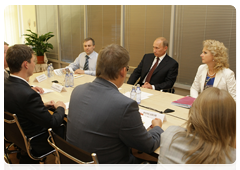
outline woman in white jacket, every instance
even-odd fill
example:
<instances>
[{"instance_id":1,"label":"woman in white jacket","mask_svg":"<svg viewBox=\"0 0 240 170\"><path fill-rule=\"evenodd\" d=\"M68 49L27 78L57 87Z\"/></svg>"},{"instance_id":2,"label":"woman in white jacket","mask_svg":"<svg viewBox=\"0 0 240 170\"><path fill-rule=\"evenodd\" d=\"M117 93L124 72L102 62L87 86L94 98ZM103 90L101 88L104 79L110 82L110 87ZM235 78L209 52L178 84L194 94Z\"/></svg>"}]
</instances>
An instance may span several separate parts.
<instances>
[{"instance_id":1,"label":"woman in white jacket","mask_svg":"<svg viewBox=\"0 0 240 170\"><path fill-rule=\"evenodd\" d=\"M229 69L228 58L227 49L224 45L224 44L218 41L214 40L205 40L203 43L203 47L204 47L201 55L202 61L203 64L199 66L198 70L193 83L190 90L190 96L196 98L197 98L198 94L202 92L204 90L209 87L218 87L219 89L223 89L228 91L235 101L236 101L236 83L235 76L233 71Z\"/></svg>"}]
</instances>

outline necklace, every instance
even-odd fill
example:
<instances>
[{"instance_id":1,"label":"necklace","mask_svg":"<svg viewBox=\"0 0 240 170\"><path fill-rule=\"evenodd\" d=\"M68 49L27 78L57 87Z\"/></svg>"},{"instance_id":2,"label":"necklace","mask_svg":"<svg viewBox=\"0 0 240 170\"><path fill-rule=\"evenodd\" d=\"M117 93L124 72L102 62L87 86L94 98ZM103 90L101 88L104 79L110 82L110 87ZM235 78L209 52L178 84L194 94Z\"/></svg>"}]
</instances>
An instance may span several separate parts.
<instances>
[{"instance_id":1,"label":"necklace","mask_svg":"<svg viewBox=\"0 0 240 170\"><path fill-rule=\"evenodd\" d=\"M211 77L215 75L217 73L215 73L211 75L209 72L209 69L208 71L208 75Z\"/></svg>"}]
</instances>

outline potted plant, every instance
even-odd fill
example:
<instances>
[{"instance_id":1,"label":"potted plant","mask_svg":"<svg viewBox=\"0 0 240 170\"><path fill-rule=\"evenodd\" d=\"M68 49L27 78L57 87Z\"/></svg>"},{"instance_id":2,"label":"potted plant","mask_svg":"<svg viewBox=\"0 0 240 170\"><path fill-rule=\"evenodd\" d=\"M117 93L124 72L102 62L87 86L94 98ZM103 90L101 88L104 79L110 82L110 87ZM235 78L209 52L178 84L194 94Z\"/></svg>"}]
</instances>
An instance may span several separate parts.
<instances>
[{"instance_id":1,"label":"potted plant","mask_svg":"<svg viewBox=\"0 0 240 170\"><path fill-rule=\"evenodd\" d=\"M44 54L45 52L49 52L49 49L53 49L53 45L50 43L48 43L48 40L54 36L51 31L43 35L40 35L40 36L36 33L35 33L30 30L26 30L28 31L32 34L22 34L27 37L25 38L27 42L26 45L30 45L35 52L37 56L37 63L39 64L43 64L44 62Z\"/></svg>"}]
</instances>

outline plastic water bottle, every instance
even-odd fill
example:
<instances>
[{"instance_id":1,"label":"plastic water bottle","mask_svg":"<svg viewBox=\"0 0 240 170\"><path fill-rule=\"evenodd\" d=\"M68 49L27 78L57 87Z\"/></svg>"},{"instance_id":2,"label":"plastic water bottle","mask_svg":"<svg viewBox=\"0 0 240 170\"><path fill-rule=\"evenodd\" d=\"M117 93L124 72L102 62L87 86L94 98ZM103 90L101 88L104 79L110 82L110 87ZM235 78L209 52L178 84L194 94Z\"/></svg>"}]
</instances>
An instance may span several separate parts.
<instances>
[{"instance_id":1,"label":"plastic water bottle","mask_svg":"<svg viewBox=\"0 0 240 170\"><path fill-rule=\"evenodd\" d=\"M130 94L130 98L134 100L136 100L136 93L135 86L133 86L131 91Z\"/></svg>"},{"instance_id":2,"label":"plastic water bottle","mask_svg":"<svg viewBox=\"0 0 240 170\"><path fill-rule=\"evenodd\" d=\"M70 72L69 81L70 79L69 84L69 86L72 87L74 86L74 77L72 72Z\"/></svg>"},{"instance_id":3,"label":"plastic water bottle","mask_svg":"<svg viewBox=\"0 0 240 170\"><path fill-rule=\"evenodd\" d=\"M50 73L52 78L54 75L54 69L52 65L52 63L50 63Z\"/></svg>"},{"instance_id":4,"label":"plastic water bottle","mask_svg":"<svg viewBox=\"0 0 240 170\"><path fill-rule=\"evenodd\" d=\"M69 82L70 77L68 72L66 72L65 79L65 87L69 87L69 83L70 81Z\"/></svg>"},{"instance_id":5,"label":"plastic water bottle","mask_svg":"<svg viewBox=\"0 0 240 170\"><path fill-rule=\"evenodd\" d=\"M141 93L140 84L137 84L136 93L136 101L139 105L141 102Z\"/></svg>"},{"instance_id":6,"label":"plastic water bottle","mask_svg":"<svg viewBox=\"0 0 240 170\"><path fill-rule=\"evenodd\" d=\"M50 79L51 76L51 72L50 63L47 68L47 75Z\"/></svg>"}]
</instances>

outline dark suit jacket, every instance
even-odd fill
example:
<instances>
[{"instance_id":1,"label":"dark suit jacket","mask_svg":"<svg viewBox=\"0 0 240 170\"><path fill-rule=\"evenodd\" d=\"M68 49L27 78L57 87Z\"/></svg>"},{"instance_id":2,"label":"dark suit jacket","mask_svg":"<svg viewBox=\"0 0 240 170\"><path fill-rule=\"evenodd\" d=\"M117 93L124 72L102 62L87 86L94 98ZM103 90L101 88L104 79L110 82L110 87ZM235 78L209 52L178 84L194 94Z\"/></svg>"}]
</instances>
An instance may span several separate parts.
<instances>
[{"instance_id":1,"label":"dark suit jacket","mask_svg":"<svg viewBox=\"0 0 240 170\"><path fill-rule=\"evenodd\" d=\"M140 115L138 105L135 101L121 94L116 86L107 80L100 78L96 78L93 82L77 86L73 91L71 95L68 117L67 132L67 141L76 146L91 153L96 152L100 163L104 164L111 163L111 164L118 163L126 164L133 163L140 163L130 152L130 148L135 148L144 152L151 153L159 147L160 141L160 136L163 131L159 126L155 127L148 132L143 125Z\"/></svg>"},{"instance_id":2,"label":"dark suit jacket","mask_svg":"<svg viewBox=\"0 0 240 170\"><path fill-rule=\"evenodd\" d=\"M167 54L154 71L151 78L150 83L149 81L150 84L155 86L155 90L168 89L172 88L176 80L178 73L178 64L174 59L170 57ZM130 77L127 83L130 84L135 84L136 81L140 78L139 84L142 85L143 85L143 81L150 69L153 61L155 57L153 53L149 53L151 54L145 54L143 58L138 66L133 72Z\"/></svg>"},{"instance_id":3,"label":"dark suit jacket","mask_svg":"<svg viewBox=\"0 0 240 170\"><path fill-rule=\"evenodd\" d=\"M31 88L28 83L18 78L13 77L9 75L9 78L5 80L4 85L4 110L17 115L21 126L26 136L30 137L35 135L41 132L46 131L47 133L47 129L51 127L52 128L59 127L63 121L64 115L65 115L65 111L63 107L58 107L52 116L49 112L47 108L45 107L40 95Z\"/></svg>"}]
</instances>

